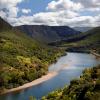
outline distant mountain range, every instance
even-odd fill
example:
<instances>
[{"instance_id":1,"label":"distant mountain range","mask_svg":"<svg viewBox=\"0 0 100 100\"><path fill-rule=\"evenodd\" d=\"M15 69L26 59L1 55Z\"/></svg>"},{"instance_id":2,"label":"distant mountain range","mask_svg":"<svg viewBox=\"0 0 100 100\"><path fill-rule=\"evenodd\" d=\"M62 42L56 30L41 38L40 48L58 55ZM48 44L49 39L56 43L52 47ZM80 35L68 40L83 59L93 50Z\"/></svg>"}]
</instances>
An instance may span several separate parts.
<instances>
[{"instance_id":1,"label":"distant mountain range","mask_svg":"<svg viewBox=\"0 0 100 100\"><path fill-rule=\"evenodd\" d=\"M74 29L81 32L85 32L94 28L95 27L71 27Z\"/></svg>"},{"instance_id":2,"label":"distant mountain range","mask_svg":"<svg viewBox=\"0 0 100 100\"><path fill-rule=\"evenodd\" d=\"M35 39L41 42L41 41L47 43L55 41L59 41L63 39L66 39L77 34L80 34L80 32L73 29L67 26L51 26L37 25L24 25L15 27L16 28L23 32L24 32L30 36L34 39Z\"/></svg>"}]
</instances>

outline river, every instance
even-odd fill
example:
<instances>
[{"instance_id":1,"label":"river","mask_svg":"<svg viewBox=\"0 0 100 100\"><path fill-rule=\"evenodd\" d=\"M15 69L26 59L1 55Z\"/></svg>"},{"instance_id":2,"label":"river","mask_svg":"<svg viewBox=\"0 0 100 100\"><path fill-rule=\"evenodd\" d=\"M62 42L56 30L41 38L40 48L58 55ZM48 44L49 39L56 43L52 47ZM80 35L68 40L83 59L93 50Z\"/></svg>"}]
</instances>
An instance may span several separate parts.
<instances>
[{"instance_id":1,"label":"river","mask_svg":"<svg viewBox=\"0 0 100 100\"><path fill-rule=\"evenodd\" d=\"M86 68L92 67L97 65L100 64L100 61L95 58L96 57L90 54L82 53L74 53L68 52L67 55L64 56L59 58L57 62L49 66L49 67L48 71L51 72L58 72L58 74L54 77L46 81L35 86L33 86L29 88L19 91L6 94L0 96L0 100L29 100L29 97L32 96L36 97L39 100L40 100L41 97L48 94L50 92L57 89L69 84L71 79L77 78L81 75L82 71Z\"/></svg>"}]
</instances>

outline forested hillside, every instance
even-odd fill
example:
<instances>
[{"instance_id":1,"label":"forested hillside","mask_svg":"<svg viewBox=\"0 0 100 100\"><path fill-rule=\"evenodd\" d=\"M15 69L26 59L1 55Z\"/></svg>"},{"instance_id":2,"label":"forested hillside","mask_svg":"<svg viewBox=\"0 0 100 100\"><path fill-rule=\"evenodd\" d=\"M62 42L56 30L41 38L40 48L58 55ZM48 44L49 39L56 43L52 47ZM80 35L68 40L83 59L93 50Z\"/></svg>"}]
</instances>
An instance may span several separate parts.
<instances>
[{"instance_id":1,"label":"forested hillside","mask_svg":"<svg viewBox=\"0 0 100 100\"><path fill-rule=\"evenodd\" d=\"M34 40L25 34L20 32L19 30L15 29L13 29L11 25L10 25L2 19L0 17L0 87L1 93L3 89L8 89L19 86L25 83L29 82L38 78L47 73L48 67L48 65L57 60L57 58L63 54L63 50L61 49L51 48L47 47L44 45Z\"/></svg>"},{"instance_id":2,"label":"forested hillside","mask_svg":"<svg viewBox=\"0 0 100 100\"><path fill-rule=\"evenodd\" d=\"M100 27L95 27L97 28L94 28L82 34L85 34L85 38L84 38L80 40L75 42L72 41L68 44L70 45L71 43L71 47L70 48L72 49L68 49L73 51L79 49L85 51L96 50L94 51L100 54ZM64 46L66 44L65 42Z\"/></svg>"}]
</instances>

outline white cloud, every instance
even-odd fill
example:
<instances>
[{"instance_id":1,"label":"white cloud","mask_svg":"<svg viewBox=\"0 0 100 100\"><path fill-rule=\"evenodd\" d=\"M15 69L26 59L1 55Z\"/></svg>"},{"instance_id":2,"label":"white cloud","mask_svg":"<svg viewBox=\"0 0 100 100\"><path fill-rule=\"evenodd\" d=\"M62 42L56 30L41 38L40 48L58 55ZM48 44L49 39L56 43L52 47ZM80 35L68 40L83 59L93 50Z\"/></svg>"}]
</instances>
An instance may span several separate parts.
<instances>
[{"instance_id":1,"label":"white cloud","mask_svg":"<svg viewBox=\"0 0 100 100\"><path fill-rule=\"evenodd\" d=\"M0 11L0 16L2 16L5 20L6 16L6 13L4 11Z\"/></svg>"},{"instance_id":2,"label":"white cloud","mask_svg":"<svg viewBox=\"0 0 100 100\"><path fill-rule=\"evenodd\" d=\"M5 13L6 16L9 17L17 17L17 14L19 10L17 6L17 4L22 2L24 0L0 0L0 12L4 11L2 12ZM1 13L0 15L2 16Z\"/></svg>"},{"instance_id":3,"label":"white cloud","mask_svg":"<svg viewBox=\"0 0 100 100\"><path fill-rule=\"evenodd\" d=\"M23 1L24 0L0 0L0 9L4 8L8 8L16 6L17 4Z\"/></svg>"},{"instance_id":4,"label":"white cloud","mask_svg":"<svg viewBox=\"0 0 100 100\"><path fill-rule=\"evenodd\" d=\"M22 13L29 14L27 13L31 13L31 9L22 9Z\"/></svg>"},{"instance_id":5,"label":"white cloud","mask_svg":"<svg viewBox=\"0 0 100 100\"><path fill-rule=\"evenodd\" d=\"M87 11L100 11L100 0L73 0L74 3L79 3L85 8L80 10Z\"/></svg>"},{"instance_id":6,"label":"white cloud","mask_svg":"<svg viewBox=\"0 0 100 100\"><path fill-rule=\"evenodd\" d=\"M53 12L54 13L50 12L48 13L42 13L36 14L32 16L23 16L17 19L17 21L15 20L16 23L14 25L16 26L25 24L30 25L42 25L40 24L44 25L57 26L61 25L60 26L66 25L67 26L72 26L70 27L76 26L80 27L81 26L90 26L88 27L100 26L100 15L96 16L92 17L94 16L76 16L72 18L66 18L66 16L64 17L60 16L60 14L58 14L58 15ZM14 20L14 19L12 20L13 22ZM11 22L11 20L9 21Z\"/></svg>"},{"instance_id":7,"label":"white cloud","mask_svg":"<svg viewBox=\"0 0 100 100\"><path fill-rule=\"evenodd\" d=\"M12 25L16 26L25 24L32 25L48 25L55 26L53 25L61 26L59 25L74 26L100 26L100 14L98 13L100 10L100 5L99 7L100 1L100 0L54 0L49 3L48 4L46 8L47 10L48 11L44 12L37 13L31 16L24 16L22 15L21 17L17 18L17 14L19 10L17 4L22 2L24 0L0 0L0 16L1 16L9 21ZM31 9L22 9L22 12L27 14L30 13L31 13ZM86 11L91 12L96 14L91 15L91 14L84 15L84 14L82 13Z\"/></svg>"},{"instance_id":8,"label":"white cloud","mask_svg":"<svg viewBox=\"0 0 100 100\"><path fill-rule=\"evenodd\" d=\"M74 0L72 1L80 3L86 8L95 8L100 7L100 0Z\"/></svg>"},{"instance_id":9,"label":"white cloud","mask_svg":"<svg viewBox=\"0 0 100 100\"><path fill-rule=\"evenodd\" d=\"M79 10L81 7L82 9L82 7L81 3L75 3L70 0L56 0L58 1L53 1L49 3L46 9L49 10L56 10L54 11L61 10L70 10L68 9L73 10Z\"/></svg>"},{"instance_id":10,"label":"white cloud","mask_svg":"<svg viewBox=\"0 0 100 100\"><path fill-rule=\"evenodd\" d=\"M62 11L58 12L47 12L43 13L45 12L38 13L32 16L26 16L28 17L24 16L20 17L19 20L18 24L15 25L18 25L20 21L21 26L23 24L35 24L42 25L40 24L47 25L59 25L62 23L59 23L59 20L62 20L63 22L63 19L70 19L75 17L79 15L78 14L70 11Z\"/></svg>"}]
</instances>

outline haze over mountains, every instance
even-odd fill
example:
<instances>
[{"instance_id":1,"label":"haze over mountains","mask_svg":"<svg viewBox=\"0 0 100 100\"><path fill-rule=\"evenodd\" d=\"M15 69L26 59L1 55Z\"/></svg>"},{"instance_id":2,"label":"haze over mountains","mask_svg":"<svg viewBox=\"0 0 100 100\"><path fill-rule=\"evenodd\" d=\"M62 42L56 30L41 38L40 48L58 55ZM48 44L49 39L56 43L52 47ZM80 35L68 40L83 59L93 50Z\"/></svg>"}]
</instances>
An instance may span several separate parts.
<instances>
[{"instance_id":1,"label":"haze over mountains","mask_svg":"<svg viewBox=\"0 0 100 100\"><path fill-rule=\"evenodd\" d=\"M85 32L94 28L96 27L73 27L73 29L74 29L81 32Z\"/></svg>"}]
</instances>

